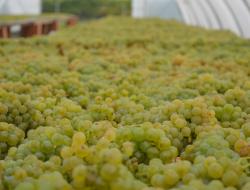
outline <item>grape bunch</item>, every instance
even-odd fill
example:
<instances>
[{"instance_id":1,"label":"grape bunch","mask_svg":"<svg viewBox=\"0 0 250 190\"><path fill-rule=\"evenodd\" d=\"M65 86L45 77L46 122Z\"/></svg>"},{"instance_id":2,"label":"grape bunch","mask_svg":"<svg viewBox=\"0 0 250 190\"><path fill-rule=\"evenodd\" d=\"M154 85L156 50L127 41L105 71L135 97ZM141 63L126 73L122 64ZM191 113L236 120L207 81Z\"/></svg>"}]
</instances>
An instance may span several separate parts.
<instances>
[{"instance_id":1,"label":"grape bunch","mask_svg":"<svg viewBox=\"0 0 250 190\"><path fill-rule=\"evenodd\" d=\"M164 21L156 19L139 20L128 18L115 18L111 17L77 25L71 29L62 30L52 35L27 39L0 40L0 186L0 190L138 190L250 190L250 62L250 43L226 31L210 31L184 25L174 21Z\"/></svg>"}]
</instances>

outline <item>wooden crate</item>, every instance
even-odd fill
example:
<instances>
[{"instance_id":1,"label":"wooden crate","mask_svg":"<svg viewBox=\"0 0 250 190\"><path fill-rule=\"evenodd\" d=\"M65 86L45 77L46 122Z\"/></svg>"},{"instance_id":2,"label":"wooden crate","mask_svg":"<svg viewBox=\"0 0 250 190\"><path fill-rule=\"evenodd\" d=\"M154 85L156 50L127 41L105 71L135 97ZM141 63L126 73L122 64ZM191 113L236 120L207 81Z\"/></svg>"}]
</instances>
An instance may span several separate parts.
<instances>
[{"instance_id":1,"label":"wooden crate","mask_svg":"<svg viewBox=\"0 0 250 190\"><path fill-rule=\"evenodd\" d=\"M49 25L50 31L57 31L59 28L59 21L58 20L54 20L50 22Z\"/></svg>"},{"instance_id":2,"label":"wooden crate","mask_svg":"<svg viewBox=\"0 0 250 190\"><path fill-rule=\"evenodd\" d=\"M42 34L46 35L50 33L50 29L49 22L43 22L42 25Z\"/></svg>"},{"instance_id":3,"label":"wooden crate","mask_svg":"<svg viewBox=\"0 0 250 190\"><path fill-rule=\"evenodd\" d=\"M31 37L37 35L42 35L43 33L43 23L39 22L27 22L29 23L25 23L21 24L21 36L24 37Z\"/></svg>"},{"instance_id":4,"label":"wooden crate","mask_svg":"<svg viewBox=\"0 0 250 190\"><path fill-rule=\"evenodd\" d=\"M78 17L74 16L75 17L70 17L67 21L67 23L66 21L67 26L73 26L77 24L78 22Z\"/></svg>"},{"instance_id":5,"label":"wooden crate","mask_svg":"<svg viewBox=\"0 0 250 190\"><path fill-rule=\"evenodd\" d=\"M10 38L11 36L10 26L6 25L1 25L0 28L0 38Z\"/></svg>"}]
</instances>

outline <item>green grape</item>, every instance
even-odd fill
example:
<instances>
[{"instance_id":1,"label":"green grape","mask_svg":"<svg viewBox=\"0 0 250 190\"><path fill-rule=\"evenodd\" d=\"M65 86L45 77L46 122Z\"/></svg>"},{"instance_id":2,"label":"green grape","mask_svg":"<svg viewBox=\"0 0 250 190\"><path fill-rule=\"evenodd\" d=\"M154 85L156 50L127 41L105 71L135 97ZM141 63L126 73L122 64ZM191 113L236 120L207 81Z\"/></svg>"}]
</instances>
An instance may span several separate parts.
<instances>
[{"instance_id":1,"label":"green grape","mask_svg":"<svg viewBox=\"0 0 250 190\"><path fill-rule=\"evenodd\" d=\"M145 137L144 136L145 134L143 129L139 127L134 127L133 129L132 127L131 133L132 131L133 138L135 141L139 141L139 142L144 140Z\"/></svg>"},{"instance_id":2,"label":"green grape","mask_svg":"<svg viewBox=\"0 0 250 190\"><path fill-rule=\"evenodd\" d=\"M134 150L134 144L131 142L124 142L122 145L122 149L125 155L129 157L133 154Z\"/></svg>"},{"instance_id":3,"label":"green grape","mask_svg":"<svg viewBox=\"0 0 250 190\"><path fill-rule=\"evenodd\" d=\"M73 150L75 153L81 151L82 148L86 141L86 137L85 137L84 133L80 132L76 132L78 133L75 133L72 139L72 144L71 146Z\"/></svg>"},{"instance_id":4,"label":"green grape","mask_svg":"<svg viewBox=\"0 0 250 190\"><path fill-rule=\"evenodd\" d=\"M61 151L61 157L64 159L71 157L73 154L73 150L69 147L63 147Z\"/></svg>"},{"instance_id":5,"label":"green grape","mask_svg":"<svg viewBox=\"0 0 250 190\"><path fill-rule=\"evenodd\" d=\"M149 159L155 158L158 157L159 153L159 150L155 147L151 147L147 149L147 155Z\"/></svg>"},{"instance_id":6,"label":"green grape","mask_svg":"<svg viewBox=\"0 0 250 190\"><path fill-rule=\"evenodd\" d=\"M181 131L183 136L186 137L190 137L191 135L191 129L188 127L184 127L184 129L183 127Z\"/></svg>"},{"instance_id":7,"label":"green grape","mask_svg":"<svg viewBox=\"0 0 250 190\"><path fill-rule=\"evenodd\" d=\"M164 187L165 185L165 180L164 175L160 174L156 174L152 176L151 181L152 186L157 187Z\"/></svg>"},{"instance_id":8,"label":"green grape","mask_svg":"<svg viewBox=\"0 0 250 190\"><path fill-rule=\"evenodd\" d=\"M102 166L100 173L101 177L105 180L110 181L114 180L117 176L118 172L118 168L114 165L110 164L106 164Z\"/></svg>"},{"instance_id":9,"label":"green grape","mask_svg":"<svg viewBox=\"0 0 250 190\"><path fill-rule=\"evenodd\" d=\"M184 175L182 181L183 179L183 183L187 184L194 179L195 179L195 175L191 173L186 173L188 174Z\"/></svg>"},{"instance_id":10,"label":"green grape","mask_svg":"<svg viewBox=\"0 0 250 190\"><path fill-rule=\"evenodd\" d=\"M223 170L222 166L220 164L216 163L211 163L211 165L209 165L208 170L208 175L212 178L217 179L222 177L224 171Z\"/></svg>"},{"instance_id":11,"label":"green grape","mask_svg":"<svg viewBox=\"0 0 250 190\"><path fill-rule=\"evenodd\" d=\"M172 169L168 169L164 171L165 184L172 186L176 184L179 180L179 176L175 170Z\"/></svg>"},{"instance_id":12,"label":"green grape","mask_svg":"<svg viewBox=\"0 0 250 190\"><path fill-rule=\"evenodd\" d=\"M204 188L204 186L201 180L197 179L192 180L189 184L189 186L196 189L200 189Z\"/></svg>"},{"instance_id":13,"label":"green grape","mask_svg":"<svg viewBox=\"0 0 250 190\"><path fill-rule=\"evenodd\" d=\"M84 182L86 178L87 172L87 168L83 165L78 165L78 166L74 168L72 174L73 180L77 181L81 181L81 183L85 183Z\"/></svg>"},{"instance_id":14,"label":"green grape","mask_svg":"<svg viewBox=\"0 0 250 190\"><path fill-rule=\"evenodd\" d=\"M45 153L49 153L49 152L53 151L53 144L49 141L48 140L41 143L41 151Z\"/></svg>"},{"instance_id":15,"label":"green grape","mask_svg":"<svg viewBox=\"0 0 250 190\"><path fill-rule=\"evenodd\" d=\"M81 165L83 161L79 158L75 156L72 156L63 160L63 167L62 167L65 171L69 172L67 171L72 171L76 166Z\"/></svg>"},{"instance_id":16,"label":"green grape","mask_svg":"<svg viewBox=\"0 0 250 190\"><path fill-rule=\"evenodd\" d=\"M160 141L157 143L159 143L158 146L161 151L164 150L168 149L171 145L171 142L168 138L164 137L158 140Z\"/></svg>"},{"instance_id":17,"label":"green grape","mask_svg":"<svg viewBox=\"0 0 250 190\"><path fill-rule=\"evenodd\" d=\"M221 188L221 190L225 188L224 187L222 183L220 183L222 182L218 180L214 180L210 182L208 186L210 189L216 189L220 190Z\"/></svg>"},{"instance_id":18,"label":"green grape","mask_svg":"<svg viewBox=\"0 0 250 190\"><path fill-rule=\"evenodd\" d=\"M189 171L191 168L191 163L188 161L180 161L178 162L177 162L176 166L176 170L179 175L180 177L181 175L181 177L186 175Z\"/></svg>"},{"instance_id":19,"label":"green grape","mask_svg":"<svg viewBox=\"0 0 250 190\"><path fill-rule=\"evenodd\" d=\"M160 154L160 158L164 163L169 162L171 162L173 158L172 152L168 150L169 151L162 151Z\"/></svg>"},{"instance_id":20,"label":"green grape","mask_svg":"<svg viewBox=\"0 0 250 190\"><path fill-rule=\"evenodd\" d=\"M118 164L120 164L122 160L122 156L121 152L117 149L115 148L111 148L113 149L109 149L105 151L104 152L103 158L105 161L115 165Z\"/></svg>"},{"instance_id":21,"label":"green grape","mask_svg":"<svg viewBox=\"0 0 250 190\"><path fill-rule=\"evenodd\" d=\"M246 137L250 137L250 123L244 123L246 124L242 125L242 129Z\"/></svg>"},{"instance_id":22,"label":"green grape","mask_svg":"<svg viewBox=\"0 0 250 190\"><path fill-rule=\"evenodd\" d=\"M16 190L35 190L35 186L31 183L27 182L22 182L24 183L20 183L15 189Z\"/></svg>"},{"instance_id":23,"label":"green grape","mask_svg":"<svg viewBox=\"0 0 250 190\"><path fill-rule=\"evenodd\" d=\"M147 130L146 133L146 138L151 141L156 142L162 137L164 136L164 134L161 130L152 128L151 128Z\"/></svg>"},{"instance_id":24,"label":"green grape","mask_svg":"<svg viewBox=\"0 0 250 190\"><path fill-rule=\"evenodd\" d=\"M174 121L174 122L176 126L176 127L181 129L185 127L187 123L186 122L184 119L179 118Z\"/></svg>"},{"instance_id":25,"label":"green grape","mask_svg":"<svg viewBox=\"0 0 250 190\"><path fill-rule=\"evenodd\" d=\"M239 182L239 178L235 172L233 171L226 171L223 175L222 180L225 186L237 186Z\"/></svg>"},{"instance_id":26,"label":"green grape","mask_svg":"<svg viewBox=\"0 0 250 190\"><path fill-rule=\"evenodd\" d=\"M64 144L64 136L60 134L55 134L51 137L53 138L51 139L53 144L57 146L59 146L63 144Z\"/></svg>"}]
</instances>

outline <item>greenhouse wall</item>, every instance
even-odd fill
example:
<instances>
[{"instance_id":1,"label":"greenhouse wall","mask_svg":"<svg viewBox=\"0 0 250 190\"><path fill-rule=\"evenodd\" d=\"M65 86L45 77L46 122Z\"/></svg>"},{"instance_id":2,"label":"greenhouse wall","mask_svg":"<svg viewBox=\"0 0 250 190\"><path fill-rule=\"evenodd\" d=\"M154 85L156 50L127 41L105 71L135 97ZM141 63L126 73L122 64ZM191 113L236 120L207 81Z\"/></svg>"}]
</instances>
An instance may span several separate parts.
<instances>
[{"instance_id":1,"label":"greenhouse wall","mask_svg":"<svg viewBox=\"0 0 250 190\"><path fill-rule=\"evenodd\" d=\"M159 17L171 19L172 18L179 20L183 20L182 19L179 7L177 5L176 1L168 0L133 0L132 3L132 14L133 16L138 18L149 17Z\"/></svg>"},{"instance_id":2,"label":"greenhouse wall","mask_svg":"<svg viewBox=\"0 0 250 190\"><path fill-rule=\"evenodd\" d=\"M197 26L201 26L205 28L230 30L239 35L243 37L250 38L250 0L186 0L132 0L132 12L133 17L137 18L152 17L158 17L168 19L174 19L179 20L191 25Z\"/></svg>"},{"instance_id":3,"label":"greenhouse wall","mask_svg":"<svg viewBox=\"0 0 250 190\"><path fill-rule=\"evenodd\" d=\"M41 0L0 0L0 14L3 15L21 15L26 14L36 15L41 13Z\"/></svg>"}]
</instances>

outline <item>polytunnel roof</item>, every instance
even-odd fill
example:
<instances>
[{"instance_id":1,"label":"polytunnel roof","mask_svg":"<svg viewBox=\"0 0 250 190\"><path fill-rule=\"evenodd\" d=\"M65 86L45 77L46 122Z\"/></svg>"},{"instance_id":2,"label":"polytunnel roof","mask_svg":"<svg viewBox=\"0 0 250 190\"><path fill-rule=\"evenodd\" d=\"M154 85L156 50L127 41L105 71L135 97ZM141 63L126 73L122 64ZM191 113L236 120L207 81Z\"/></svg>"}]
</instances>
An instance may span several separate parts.
<instances>
[{"instance_id":1,"label":"polytunnel roof","mask_svg":"<svg viewBox=\"0 0 250 190\"><path fill-rule=\"evenodd\" d=\"M30 14L40 14L41 10L41 0L0 0L0 14L3 15L13 15Z\"/></svg>"},{"instance_id":2,"label":"polytunnel roof","mask_svg":"<svg viewBox=\"0 0 250 190\"><path fill-rule=\"evenodd\" d=\"M174 18L183 21L188 24L197 26L201 26L206 28L217 29L225 29L230 30L243 37L250 38L250 0L133 0L133 15L136 17L151 17ZM136 11L139 10L139 12Z\"/></svg>"}]
</instances>

